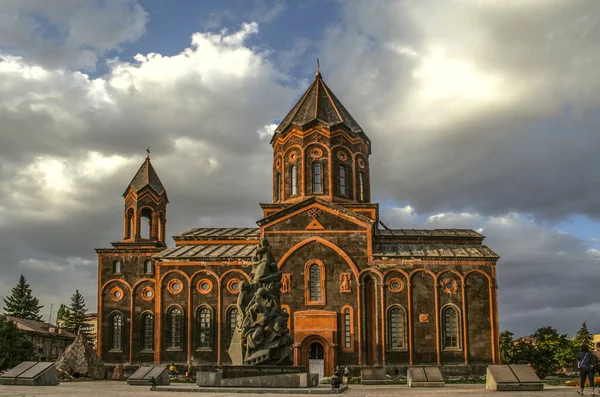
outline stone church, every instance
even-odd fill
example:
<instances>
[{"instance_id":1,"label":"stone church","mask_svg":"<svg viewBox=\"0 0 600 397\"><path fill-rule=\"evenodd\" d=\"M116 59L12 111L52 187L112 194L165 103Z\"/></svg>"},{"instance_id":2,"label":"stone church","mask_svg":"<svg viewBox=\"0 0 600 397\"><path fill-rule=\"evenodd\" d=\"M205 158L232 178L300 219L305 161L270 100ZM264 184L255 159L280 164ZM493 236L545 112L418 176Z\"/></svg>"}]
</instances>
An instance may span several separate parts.
<instances>
[{"instance_id":1,"label":"stone church","mask_svg":"<svg viewBox=\"0 0 600 397\"><path fill-rule=\"evenodd\" d=\"M111 363L182 363L222 365L232 363L228 351L239 317L235 305L242 281L249 279L251 260L261 239L266 239L282 273L281 306L288 313L295 365L309 366L312 372L331 375L335 366L385 366L389 369L421 364L452 366L467 374L479 365L499 362L496 265L499 256L483 244L484 236L470 229L393 229L379 219L379 204L371 202L370 156L372 143L365 132L317 73L314 81L276 129L272 139L272 203L261 203L262 215L255 228L195 228L174 235L175 247L167 248L165 231L168 195L148 156L124 193L124 237L109 248L98 249L98 333L97 350L102 360ZM147 234L142 233L142 223L149 225Z\"/></svg>"}]
</instances>

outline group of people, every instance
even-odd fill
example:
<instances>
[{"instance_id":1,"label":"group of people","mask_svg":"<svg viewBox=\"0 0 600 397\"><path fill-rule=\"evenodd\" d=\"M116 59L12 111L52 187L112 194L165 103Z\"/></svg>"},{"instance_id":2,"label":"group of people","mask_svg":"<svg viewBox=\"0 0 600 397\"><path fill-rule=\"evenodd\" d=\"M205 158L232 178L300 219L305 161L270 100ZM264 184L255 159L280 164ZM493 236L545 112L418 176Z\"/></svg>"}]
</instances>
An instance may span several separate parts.
<instances>
[{"instance_id":1,"label":"group of people","mask_svg":"<svg viewBox=\"0 0 600 397\"><path fill-rule=\"evenodd\" d=\"M600 341L596 345L596 350L591 353L587 344L583 344L577 356L578 367L580 371L580 389L576 392L580 395L583 395L584 388L586 379L589 379L589 383L591 390L591 395L595 397L594 386L594 376L597 371L600 375Z\"/></svg>"},{"instance_id":2,"label":"group of people","mask_svg":"<svg viewBox=\"0 0 600 397\"><path fill-rule=\"evenodd\" d=\"M179 373L178 372L177 368L173 362L169 367L169 374L170 380L176 380ZM185 376L185 381L189 381L193 380L192 373L193 368L192 365L188 365L187 370Z\"/></svg>"}]
</instances>

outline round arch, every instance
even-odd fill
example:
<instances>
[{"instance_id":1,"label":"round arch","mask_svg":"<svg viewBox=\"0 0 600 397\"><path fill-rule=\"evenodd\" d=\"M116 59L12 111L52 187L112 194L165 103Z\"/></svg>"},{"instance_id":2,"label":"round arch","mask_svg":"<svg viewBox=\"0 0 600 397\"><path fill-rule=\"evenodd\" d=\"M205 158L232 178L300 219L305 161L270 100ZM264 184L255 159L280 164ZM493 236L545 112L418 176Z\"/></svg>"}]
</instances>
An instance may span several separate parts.
<instances>
[{"instance_id":1,"label":"round arch","mask_svg":"<svg viewBox=\"0 0 600 397\"><path fill-rule=\"evenodd\" d=\"M357 282L359 278L359 271L357 267L349 256L338 246L330 241L323 238L317 236L313 236L298 243L285 253L279 261L277 267L281 269L289 257L296 251L308 244L315 242L320 243L332 249L340 255L346 262L350 267L354 275Z\"/></svg>"}]
</instances>

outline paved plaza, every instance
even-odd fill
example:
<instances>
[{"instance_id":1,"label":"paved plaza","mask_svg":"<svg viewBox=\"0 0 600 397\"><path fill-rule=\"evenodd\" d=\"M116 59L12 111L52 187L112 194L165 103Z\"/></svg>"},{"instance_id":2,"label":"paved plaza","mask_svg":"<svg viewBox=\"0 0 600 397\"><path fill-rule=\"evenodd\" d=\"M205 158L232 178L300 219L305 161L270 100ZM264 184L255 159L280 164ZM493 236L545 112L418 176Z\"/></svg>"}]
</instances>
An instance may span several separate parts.
<instances>
[{"instance_id":1,"label":"paved plaza","mask_svg":"<svg viewBox=\"0 0 600 397\"><path fill-rule=\"evenodd\" d=\"M57 396L66 397L97 396L166 397L173 397L186 395L201 396L213 396L226 397L240 394L230 393L213 393L165 392L150 391L149 387L135 386L128 386L125 382L103 381L91 381L85 382L62 383L58 386L50 387L0 386L0 397L30 397ZM402 385L372 386L353 385L344 395L366 397L401 396L429 396L440 395L445 397L456 396L462 396L466 397L497 394L501 397L536 397L549 396L553 397L576 396L576 389L571 387L546 386L545 390L540 392L494 392L486 391L483 384L473 385L458 385L452 384L443 388L431 389L412 389ZM178 388L189 389L191 385L178 384L173 386ZM261 394L261 396L274 396L277 394ZM587 388L585 395L591 395Z\"/></svg>"}]
</instances>

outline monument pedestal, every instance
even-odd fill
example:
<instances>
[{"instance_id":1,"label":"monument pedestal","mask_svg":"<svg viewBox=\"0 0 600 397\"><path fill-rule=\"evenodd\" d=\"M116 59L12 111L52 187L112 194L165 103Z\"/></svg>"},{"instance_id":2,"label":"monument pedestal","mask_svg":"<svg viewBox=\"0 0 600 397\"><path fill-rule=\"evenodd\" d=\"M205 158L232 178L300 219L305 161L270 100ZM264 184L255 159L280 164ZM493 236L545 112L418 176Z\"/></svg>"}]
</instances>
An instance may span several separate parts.
<instances>
[{"instance_id":1,"label":"monument pedestal","mask_svg":"<svg viewBox=\"0 0 600 397\"><path fill-rule=\"evenodd\" d=\"M198 386L203 387L249 387L272 388L306 388L313 387L318 385L318 374L311 374L307 372L305 367L275 366L221 366L220 372L208 371L198 371L196 377Z\"/></svg>"},{"instance_id":2,"label":"monument pedestal","mask_svg":"<svg viewBox=\"0 0 600 397\"><path fill-rule=\"evenodd\" d=\"M488 366L486 380L486 389L500 391L539 391L543 390L543 385L541 381L530 367L525 364L515 364L511 365L492 365Z\"/></svg>"},{"instance_id":3,"label":"monument pedestal","mask_svg":"<svg viewBox=\"0 0 600 397\"><path fill-rule=\"evenodd\" d=\"M444 387L445 383L440 370L438 367L413 367L408 369L407 374L407 383L409 387Z\"/></svg>"}]
</instances>

